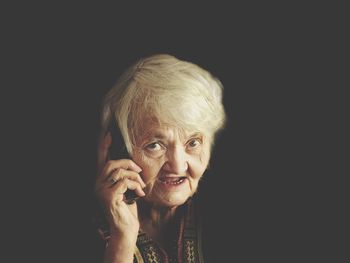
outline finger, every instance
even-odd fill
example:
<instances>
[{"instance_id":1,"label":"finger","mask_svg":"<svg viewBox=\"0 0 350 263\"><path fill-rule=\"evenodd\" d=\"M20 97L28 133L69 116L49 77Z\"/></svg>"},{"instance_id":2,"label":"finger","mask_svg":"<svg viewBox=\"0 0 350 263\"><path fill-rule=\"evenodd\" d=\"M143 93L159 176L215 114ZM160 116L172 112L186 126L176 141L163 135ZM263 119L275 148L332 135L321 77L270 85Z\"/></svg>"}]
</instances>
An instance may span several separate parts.
<instances>
[{"instance_id":1,"label":"finger","mask_svg":"<svg viewBox=\"0 0 350 263\"><path fill-rule=\"evenodd\" d=\"M113 201L118 202L124 201L124 196L125 192L129 189L135 191L136 194L141 197L144 196L145 196L145 192L142 190L141 185L137 182L125 178L123 179L118 181L113 185L109 186L111 187L109 188L113 190Z\"/></svg>"},{"instance_id":2,"label":"finger","mask_svg":"<svg viewBox=\"0 0 350 263\"><path fill-rule=\"evenodd\" d=\"M102 170L103 167L108 160L108 151L110 146L112 142L112 138L110 132L106 133L102 132L100 136L98 147L97 159L97 163L99 170Z\"/></svg>"},{"instance_id":3,"label":"finger","mask_svg":"<svg viewBox=\"0 0 350 263\"><path fill-rule=\"evenodd\" d=\"M118 160L109 160L104 167L102 171L101 176L104 178L108 176L112 173L113 170L116 170L120 168L133 171L137 173L140 173L142 170L135 162L129 159L120 159Z\"/></svg>"},{"instance_id":4,"label":"finger","mask_svg":"<svg viewBox=\"0 0 350 263\"><path fill-rule=\"evenodd\" d=\"M130 180L136 181L144 188L146 185L139 174L135 172L130 170L126 170L121 168L119 168L115 170L112 170L111 174L105 178L104 183L112 183L122 179L126 178Z\"/></svg>"}]
</instances>

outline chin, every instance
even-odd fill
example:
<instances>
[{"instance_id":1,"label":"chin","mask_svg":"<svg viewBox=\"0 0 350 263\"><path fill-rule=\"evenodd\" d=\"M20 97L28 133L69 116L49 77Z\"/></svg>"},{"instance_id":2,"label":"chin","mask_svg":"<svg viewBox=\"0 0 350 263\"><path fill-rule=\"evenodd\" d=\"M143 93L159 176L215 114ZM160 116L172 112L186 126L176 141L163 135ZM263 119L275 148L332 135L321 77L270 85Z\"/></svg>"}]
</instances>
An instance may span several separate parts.
<instances>
[{"instance_id":1,"label":"chin","mask_svg":"<svg viewBox=\"0 0 350 263\"><path fill-rule=\"evenodd\" d=\"M190 197L189 195L185 195L178 193L174 194L174 193L163 196L162 198L158 198L148 201L152 202L158 206L163 207L170 207L168 208L180 206L184 204L189 198Z\"/></svg>"},{"instance_id":2,"label":"chin","mask_svg":"<svg viewBox=\"0 0 350 263\"><path fill-rule=\"evenodd\" d=\"M186 198L180 198L182 199L178 198L176 199L170 198L166 199L163 199L162 202L165 206L170 207L177 207L183 205L188 199L189 198L184 199Z\"/></svg>"}]
</instances>

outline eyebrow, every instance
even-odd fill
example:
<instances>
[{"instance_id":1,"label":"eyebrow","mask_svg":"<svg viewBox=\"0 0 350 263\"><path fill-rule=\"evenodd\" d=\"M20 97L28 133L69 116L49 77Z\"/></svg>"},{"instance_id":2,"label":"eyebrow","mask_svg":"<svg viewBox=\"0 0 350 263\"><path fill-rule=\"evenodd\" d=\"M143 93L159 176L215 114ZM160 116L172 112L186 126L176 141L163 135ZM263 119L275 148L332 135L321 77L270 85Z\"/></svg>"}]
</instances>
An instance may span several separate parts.
<instances>
[{"instance_id":1,"label":"eyebrow","mask_svg":"<svg viewBox=\"0 0 350 263\"><path fill-rule=\"evenodd\" d=\"M191 134L188 138L199 137L199 136L203 136L203 133L199 132L195 132Z\"/></svg>"},{"instance_id":2,"label":"eyebrow","mask_svg":"<svg viewBox=\"0 0 350 263\"><path fill-rule=\"evenodd\" d=\"M166 135L162 133L157 131L156 133L151 136L148 137L148 139L166 139L167 137ZM202 136L204 135L200 132L195 132L193 133L188 136L187 137L186 135L187 139L197 137Z\"/></svg>"},{"instance_id":3,"label":"eyebrow","mask_svg":"<svg viewBox=\"0 0 350 263\"><path fill-rule=\"evenodd\" d=\"M164 139L167 137L166 135L160 132L157 132L153 134L151 133L148 134L150 135L145 137L147 138L147 137L149 138Z\"/></svg>"}]
</instances>

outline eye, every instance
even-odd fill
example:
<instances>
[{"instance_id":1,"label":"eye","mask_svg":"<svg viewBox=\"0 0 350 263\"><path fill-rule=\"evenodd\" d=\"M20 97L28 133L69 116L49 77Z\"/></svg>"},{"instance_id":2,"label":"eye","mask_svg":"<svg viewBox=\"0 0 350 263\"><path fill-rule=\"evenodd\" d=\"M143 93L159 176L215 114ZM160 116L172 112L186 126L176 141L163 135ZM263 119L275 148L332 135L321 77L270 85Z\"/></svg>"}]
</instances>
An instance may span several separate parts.
<instances>
[{"instance_id":1,"label":"eye","mask_svg":"<svg viewBox=\"0 0 350 263\"><path fill-rule=\"evenodd\" d=\"M189 140L187 144L187 145L190 149L194 149L200 146L202 142L199 138L194 138L190 140Z\"/></svg>"},{"instance_id":2,"label":"eye","mask_svg":"<svg viewBox=\"0 0 350 263\"><path fill-rule=\"evenodd\" d=\"M145 147L147 151L154 152L162 150L163 147L159 144L161 143L155 142L153 143L149 143L151 144L146 145L146 147Z\"/></svg>"},{"instance_id":3,"label":"eye","mask_svg":"<svg viewBox=\"0 0 350 263\"><path fill-rule=\"evenodd\" d=\"M165 152L166 151L166 147L160 142L153 142L148 144L143 148L145 153L148 157L154 158L158 158L162 156Z\"/></svg>"}]
</instances>

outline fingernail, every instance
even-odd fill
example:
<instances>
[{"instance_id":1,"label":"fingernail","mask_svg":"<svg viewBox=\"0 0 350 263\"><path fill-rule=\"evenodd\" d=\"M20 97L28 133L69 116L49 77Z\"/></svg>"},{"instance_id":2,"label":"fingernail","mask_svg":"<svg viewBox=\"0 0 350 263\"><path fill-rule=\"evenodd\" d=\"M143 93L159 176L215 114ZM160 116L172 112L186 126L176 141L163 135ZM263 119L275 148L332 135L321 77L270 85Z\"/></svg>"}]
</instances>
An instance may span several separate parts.
<instances>
[{"instance_id":1,"label":"fingernail","mask_svg":"<svg viewBox=\"0 0 350 263\"><path fill-rule=\"evenodd\" d=\"M139 166L136 166L136 169L139 174L142 170Z\"/></svg>"}]
</instances>

